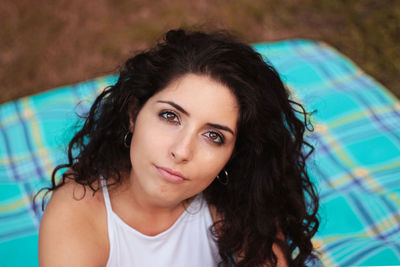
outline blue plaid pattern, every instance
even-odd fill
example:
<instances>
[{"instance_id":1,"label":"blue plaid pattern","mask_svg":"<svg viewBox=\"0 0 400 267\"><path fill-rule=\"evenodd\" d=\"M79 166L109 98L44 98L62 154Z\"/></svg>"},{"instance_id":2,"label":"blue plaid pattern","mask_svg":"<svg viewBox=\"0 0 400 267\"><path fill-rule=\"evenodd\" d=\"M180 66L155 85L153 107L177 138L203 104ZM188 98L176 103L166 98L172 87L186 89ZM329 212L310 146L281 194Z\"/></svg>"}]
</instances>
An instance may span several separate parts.
<instances>
[{"instance_id":1,"label":"blue plaid pattern","mask_svg":"<svg viewBox=\"0 0 400 267\"><path fill-rule=\"evenodd\" d=\"M394 96L337 51L323 43L300 40L290 40L276 43L255 44L254 48L266 58L277 69L286 85L291 90L293 99L303 103L308 111L315 111L311 119L316 131L307 133L307 140L317 148L309 160L308 171L318 188L321 200L321 227L313 242L324 266L400 265L400 103ZM105 87L116 82L116 76L109 76L61 88L0 105L0 266L37 266L37 251L38 229L42 213L34 210L31 201L32 194L47 184L53 168L66 160L65 153L68 141L76 130L77 114L86 113L96 95Z\"/></svg>"},{"instance_id":2,"label":"blue plaid pattern","mask_svg":"<svg viewBox=\"0 0 400 267\"><path fill-rule=\"evenodd\" d=\"M295 40L284 43L255 45L256 49L268 58L277 69L293 94L293 98L303 103L308 111L315 111L312 118L315 131L307 135L308 141L317 148L309 162L308 172L318 186L321 200L320 216L322 220L321 227L314 241L315 246L321 254L323 266L400 265L400 127L400 103L392 94L333 49L322 43Z\"/></svg>"}]
</instances>

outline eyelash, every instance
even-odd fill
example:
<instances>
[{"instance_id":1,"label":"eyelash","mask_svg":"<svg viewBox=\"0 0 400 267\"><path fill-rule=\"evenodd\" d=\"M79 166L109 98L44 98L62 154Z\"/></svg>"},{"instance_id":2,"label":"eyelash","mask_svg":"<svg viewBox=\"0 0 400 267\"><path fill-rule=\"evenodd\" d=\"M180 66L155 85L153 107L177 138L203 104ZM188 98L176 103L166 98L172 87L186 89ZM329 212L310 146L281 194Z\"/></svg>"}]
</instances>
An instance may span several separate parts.
<instances>
[{"instance_id":1,"label":"eyelash","mask_svg":"<svg viewBox=\"0 0 400 267\"><path fill-rule=\"evenodd\" d=\"M159 113L159 117L168 122L168 123L179 124L179 121L170 120L166 116L171 114L173 115L179 120L179 116L174 112L169 110L165 111L163 111ZM225 143L224 136L218 132L214 131L210 131L207 133L213 133L217 134L217 137L219 137L221 141L219 142L217 142L213 141L209 136L208 139L210 139L212 143L217 145L221 145Z\"/></svg>"},{"instance_id":2,"label":"eyelash","mask_svg":"<svg viewBox=\"0 0 400 267\"><path fill-rule=\"evenodd\" d=\"M178 121L174 121L169 119L165 116L163 115L167 115L171 114L173 115L179 120L179 116L174 112L170 111L163 111L159 113L159 116L163 119L170 123L172 123L176 124L180 122Z\"/></svg>"}]
</instances>

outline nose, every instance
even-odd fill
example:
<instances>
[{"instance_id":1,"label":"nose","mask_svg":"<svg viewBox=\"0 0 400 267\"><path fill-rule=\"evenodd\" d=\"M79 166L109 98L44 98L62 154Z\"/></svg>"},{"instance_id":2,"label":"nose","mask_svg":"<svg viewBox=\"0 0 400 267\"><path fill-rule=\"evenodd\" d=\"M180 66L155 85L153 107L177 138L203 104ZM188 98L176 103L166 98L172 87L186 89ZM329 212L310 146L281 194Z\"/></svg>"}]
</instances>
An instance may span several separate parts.
<instances>
[{"instance_id":1,"label":"nose","mask_svg":"<svg viewBox=\"0 0 400 267\"><path fill-rule=\"evenodd\" d=\"M193 156L195 148L195 146L194 142L195 138L193 134L187 131L182 131L181 134L177 135L174 141L170 147L169 152L170 157L177 163L182 163L187 162L191 160Z\"/></svg>"}]
</instances>

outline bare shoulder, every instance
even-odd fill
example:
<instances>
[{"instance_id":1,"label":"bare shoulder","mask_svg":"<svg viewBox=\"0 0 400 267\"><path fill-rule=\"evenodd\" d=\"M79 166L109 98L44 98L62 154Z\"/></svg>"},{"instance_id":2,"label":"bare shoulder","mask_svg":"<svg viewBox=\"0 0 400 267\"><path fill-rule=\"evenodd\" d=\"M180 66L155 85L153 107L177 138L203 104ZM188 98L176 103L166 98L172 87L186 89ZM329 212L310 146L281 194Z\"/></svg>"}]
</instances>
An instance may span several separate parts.
<instances>
[{"instance_id":1,"label":"bare shoulder","mask_svg":"<svg viewBox=\"0 0 400 267\"><path fill-rule=\"evenodd\" d=\"M106 223L106 212L103 197L100 190L94 196L91 189L85 188L73 181L69 181L53 193L43 215L40 227L39 236L39 260L40 266L104 266L108 257L108 241Z\"/></svg>"}]
</instances>

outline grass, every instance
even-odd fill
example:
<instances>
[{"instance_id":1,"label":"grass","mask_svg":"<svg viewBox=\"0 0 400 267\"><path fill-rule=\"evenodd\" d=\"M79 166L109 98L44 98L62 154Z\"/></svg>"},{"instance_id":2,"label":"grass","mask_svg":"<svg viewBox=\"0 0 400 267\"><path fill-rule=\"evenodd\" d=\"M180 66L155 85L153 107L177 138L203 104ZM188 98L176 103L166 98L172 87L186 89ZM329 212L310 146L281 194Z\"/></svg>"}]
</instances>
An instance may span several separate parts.
<instances>
[{"instance_id":1,"label":"grass","mask_svg":"<svg viewBox=\"0 0 400 267\"><path fill-rule=\"evenodd\" d=\"M185 25L202 25L205 29L225 28L235 32L244 40L250 43L274 41L290 38L303 38L324 41L333 46L349 57L364 70L384 85L399 98L400 96L400 82L397 78L400 72L400 2L393 0L280 0L207 0L191 1L177 0L173 1L161 0L150 1L138 0L134 1L124 0L73 1L61 0L48 1L37 0L34 5L28 0L3 0L0 12L1 23L0 32L0 79L1 85L0 103L63 85L70 84L112 73L133 51L143 49L153 44L168 29Z\"/></svg>"}]
</instances>

